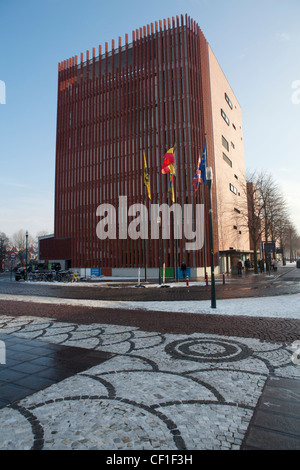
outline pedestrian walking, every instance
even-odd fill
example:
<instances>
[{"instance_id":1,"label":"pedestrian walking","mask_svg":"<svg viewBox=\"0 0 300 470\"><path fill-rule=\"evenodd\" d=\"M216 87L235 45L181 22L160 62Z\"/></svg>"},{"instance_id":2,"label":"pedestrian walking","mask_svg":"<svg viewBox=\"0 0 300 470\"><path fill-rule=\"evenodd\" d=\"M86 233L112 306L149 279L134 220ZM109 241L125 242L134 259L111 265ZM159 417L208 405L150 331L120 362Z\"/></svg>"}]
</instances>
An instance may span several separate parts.
<instances>
[{"instance_id":1,"label":"pedestrian walking","mask_svg":"<svg viewBox=\"0 0 300 470\"><path fill-rule=\"evenodd\" d=\"M275 261L273 258L271 261L271 267L273 271L275 266Z\"/></svg>"},{"instance_id":2,"label":"pedestrian walking","mask_svg":"<svg viewBox=\"0 0 300 470\"><path fill-rule=\"evenodd\" d=\"M59 272L61 268L60 263L56 263L54 268L55 270L55 279L58 280L59 276Z\"/></svg>"},{"instance_id":3,"label":"pedestrian walking","mask_svg":"<svg viewBox=\"0 0 300 470\"><path fill-rule=\"evenodd\" d=\"M238 271L238 275L241 275L242 273L242 260L240 259L237 264Z\"/></svg>"},{"instance_id":4,"label":"pedestrian walking","mask_svg":"<svg viewBox=\"0 0 300 470\"><path fill-rule=\"evenodd\" d=\"M277 271L277 264L275 259L273 259L272 262L272 267L273 271Z\"/></svg>"},{"instance_id":5,"label":"pedestrian walking","mask_svg":"<svg viewBox=\"0 0 300 470\"><path fill-rule=\"evenodd\" d=\"M185 263L182 263L181 268L183 276L184 280L186 276L186 270L187 268Z\"/></svg>"}]
</instances>

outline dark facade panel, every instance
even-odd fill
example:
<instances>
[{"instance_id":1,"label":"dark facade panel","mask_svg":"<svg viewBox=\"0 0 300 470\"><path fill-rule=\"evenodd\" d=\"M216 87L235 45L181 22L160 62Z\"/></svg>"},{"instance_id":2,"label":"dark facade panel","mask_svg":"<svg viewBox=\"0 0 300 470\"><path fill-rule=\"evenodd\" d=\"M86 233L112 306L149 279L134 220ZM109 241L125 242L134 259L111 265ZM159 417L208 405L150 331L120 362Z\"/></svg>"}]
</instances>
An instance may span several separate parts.
<instances>
[{"instance_id":1,"label":"dark facade panel","mask_svg":"<svg viewBox=\"0 0 300 470\"><path fill-rule=\"evenodd\" d=\"M45 238L39 240L39 258L42 260L71 260L71 244L72 242L70 238L65 239L51 238Z\"/></svg>"}]
</instances>

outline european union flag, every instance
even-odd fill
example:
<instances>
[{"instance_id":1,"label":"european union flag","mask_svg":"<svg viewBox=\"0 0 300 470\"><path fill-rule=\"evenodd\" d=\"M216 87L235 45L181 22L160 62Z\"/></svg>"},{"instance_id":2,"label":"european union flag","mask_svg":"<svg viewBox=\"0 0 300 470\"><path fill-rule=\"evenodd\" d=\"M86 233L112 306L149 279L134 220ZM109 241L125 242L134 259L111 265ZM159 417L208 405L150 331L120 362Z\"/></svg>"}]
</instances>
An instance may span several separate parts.
<instances>
[{"instance_id":1,"label":"european union flag","mask_svg":"<svg viewBox=\"0 0 300 470\"><path fill-rule=\"evenodd\" d=\"M205 183L207 182L206 177L207 156L207 145L206 140L205 138L205 143L203 153L201 159L200 167L202 182Z\"/></svg>"}]
</instances>

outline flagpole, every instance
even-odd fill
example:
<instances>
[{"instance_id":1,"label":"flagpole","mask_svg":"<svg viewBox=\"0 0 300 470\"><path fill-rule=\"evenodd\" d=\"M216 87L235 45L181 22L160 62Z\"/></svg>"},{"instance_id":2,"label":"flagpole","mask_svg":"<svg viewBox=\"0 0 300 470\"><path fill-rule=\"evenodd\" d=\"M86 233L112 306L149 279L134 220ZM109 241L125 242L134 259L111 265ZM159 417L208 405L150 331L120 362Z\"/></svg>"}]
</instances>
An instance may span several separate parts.
<instances>
[{"instance_id":1,"label":"flagpole","mask_svg":"<svg viewBox=\"0 0 300 470\"><path fill-rule=\"evenodd\" d=\"M214 260L213 227L213 221L212 198L212 192L213 176L213 172L212 167L207 167L207 146L206 133L205 135L205 169L204 167L205 175L205 180L208 184L209 208L209 225L210 247L211 273L211 308L216 308L216 292L215 283L214 264Z\"/></svg>"},{"instance_id":2,"label":"flagpole","mask_svg":"<svg viewBox=\"0 0 300 470\"><path fill-rule=\"evenodd\" d=\"M207 177L209 193L209 214L210 236L210 240L211 262L211 308L216 308L216 291L215 286L214 265L214 257L213 234L213 228L212 205L212 194L211 196L213 179L212 169L211 167L207 167Z\"/></svg>"},{"instance_id":3,"label":"flagpole","mask_svg":"<svg viewBox=\"0 0 300 470\"><path fill-rule=\"evenodd\" d=\"M174 174L176 177L176 172L175 153L176 145L174 142L174 146L163 156L164 160L162 168L161 173L165 174L169 173L169 185L168 192L171 193L171 198L172 202L176 202L176 193L177 189L175 188L174 181ZM173 231L169 246L170 252L170 256L173 256L174 274L174 279L178 279L178 271L177 267L178 263L178 247L176 242L175 244L175 219L173 213ZM168 156L167 156L169 152L172 156L171 160ZM173 247L173 251L171 254L171 240ZM170 199L168 199L169 208L170 206ZM177 258L174 260L175 256ZM167 197L170 198L170 196Z\"/></svg>"},{"instance_id":4,"label":"flagpole","mask_svg":"<svg viewBox=\"0 0 300 470\"><path fill-rule=\"evenodd\" d=\"M173 247L175 244L175 254L174 273L174 277L176 280L177 283L178 281L178 240L179 239L175 238L175 229L176 221L174 215L174 211L173 213ZM176 174L175 177L175 182L174 179L174 175L170 175L170 179L171 177L173 178L173 182L172 186L174 193L174 204L176 204L177 198L177 187Z\"/></svg>"},{"instance_id":5,"label":"flagpole","mask_svg":"<svg viewBox=\"0 0 300 470\"><path fill-rule=\"evenodd\" d=\"M204 241L203 245L204 255L204 279L206 276L207 267L206 254L206 232L205 225L206 227L205 220L205 216L203 221L204 229ZM204 186L202 181L201 184L201 199L204 206L204 214L206 213L205 210L204 190Z\"/></svg>"},{"instance_id":6,"label":"flagpole","mask_svg":"<svg viewBox=\"0 0 300 470\"><path fill-rule=\"evenodd\" d=\"M175 222L174 212L173 215L173 235L175 246L175 255L176 259L175 262L176 278L176 282L178 282L178 238L175 238L175 226L176 220ZM177 200L177 173L175 176L174 190L174 194L175 204Z\"/></svg>"},{"instance_id":7,"label":"flagpole","mask_svg":"<svg viewBox=\"0 0 300 470\"><path fill-rule=\"evenodd\" d=\"M207 266L206 249L206 226L205 215L204 217L204 222L203 220L204 226L204 278L206 279ZM204 185L202 180L201 182L201 196L204 207L204 214L206 213L205 210L205 206L204 189ZM207 135L205 132L205 142L207 142Z\"/></svg>"},{"instance_id":8,"label":"flagpole","mask_svg":"<svg viewBox=\"0 0 300 470\"><path fill-rule=\"evenodd\" d=\"M176 157L176 144L175 142L173 146L173 150L175 161L174 163L175 167L175 175L170 173L169 176L172 182L172 187L171 198L172 202L176 203L177 199L177 181L176 176L177 178ZM174 212L173 215L173 248L175 246L174 252L175 252L174 273L174 278L178 283L178 242L177 237L175 240L175 226L176 220L175 222ZM174 192L174 202L173 199L173 190Z\"/></svg>"},{"instance_id":9,"label":"flagpole","mask_svg":"<svg viewBox=\"0 0 300 470\"><path fill-rule=\"evenodd\" d=\"M147 233L145 238L144 239L144 243L145 261L145 268L144 266L145 272L145 282L147 282L147 241L148 233ZM146 204L146 198L145 183L144 186L144 201ZM147 213L148 215L148 211L147 209ZM148 229L148 225L147 223L147 227Z\"/></svg>"},{"instance_id":10,"label":"flagpole","mask_svg":"<svg viewBox=\"0 0 300 470\"><path fill-rule=\"evenodd\" d=\"M144 177L145 177L145 170L144 153L143 151L142 160L142 167L143 169L142 174L143 194L144 203L146 203L146 189ZM144 241L144 266L145 278L145 282L147 282L147 239L145 236ZM148 236L148 232L147 234L147 238ZM147 213L148 215L148 210ZM148 223L147 226L148 228Z\"/></svg>"},{"instance_id":11,"label":"flagpole","mask_svg":"<svg viewBox=\"0 0 300 470\"><path fill-rule=\"evenodd\" d=\"M175 222L174 212L173 214L173 247L175 243L175 267L174 265L175 273L175 277L177 283L178 281L178 241L177 237L175 240L175 226L176 220ZM178 202L177 201L177 177L176 156L176 142L174 142L173 150L174 154L175 162L174 161L175 167L175 175L173 175L173 181L174 199L174 203ZM175 180L174 182L174 178L175 176Z\"/></svg>"}]
</instances>

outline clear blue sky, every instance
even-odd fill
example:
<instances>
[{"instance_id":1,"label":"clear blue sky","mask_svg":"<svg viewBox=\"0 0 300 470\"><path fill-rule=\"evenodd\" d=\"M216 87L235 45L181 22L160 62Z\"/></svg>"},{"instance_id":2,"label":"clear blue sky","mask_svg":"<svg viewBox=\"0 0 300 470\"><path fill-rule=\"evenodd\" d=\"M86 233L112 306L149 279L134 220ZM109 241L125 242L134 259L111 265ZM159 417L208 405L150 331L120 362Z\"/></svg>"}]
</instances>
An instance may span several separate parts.
<instances>
[{"instance_id":1,"label":"clear blue sky","mask_svg":"<svg viewBox=\"0 0 300 470\"><path fill-rule=\"evenodd\" d=\"M20 229L28 230L34 237L40 231L53 232L57 85L58 62L109 42L121 36L124 43L125 33L131 38L132 30L161 19L187 13L199 24L214 52L242 108L246 165L248 169L269 170L283 190L290 209L292 219L300 233L300 109L300 73L300 0L152 0L148 2L133 0L84 0L0 0L0 80L6 84L6 104L0 104L0 230L10 236Z\"/></svg>"}]
</instances>

